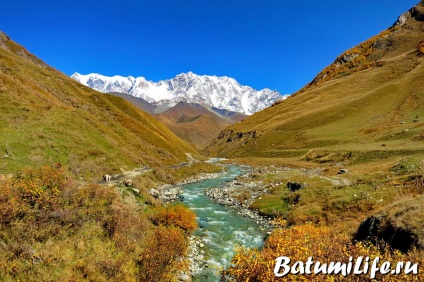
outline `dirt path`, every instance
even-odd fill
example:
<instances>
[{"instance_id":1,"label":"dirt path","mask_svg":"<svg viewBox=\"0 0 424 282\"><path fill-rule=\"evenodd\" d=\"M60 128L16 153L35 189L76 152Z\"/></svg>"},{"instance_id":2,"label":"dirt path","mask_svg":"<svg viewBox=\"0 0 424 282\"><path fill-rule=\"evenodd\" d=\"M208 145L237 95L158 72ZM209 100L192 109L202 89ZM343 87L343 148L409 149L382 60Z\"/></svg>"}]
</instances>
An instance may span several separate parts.
<instances>
[{"instance_id":1,"label":"dirt path","mask_svg":"<svg viewBox=\"0 0 424 282\"><path fill-rule=\"evenodd\" d=\"M171 166L171 168L179 168L190 165L193 163L199 162L200 161L196 159L190 154L192 153L185 153L188 159L188 162L184 162L176 165Z\"/></svg>"},{"instance_id":2,"label":"dirt path","mask_svg":"<svg viewBox=\"0 0 424 282\"><path fill-rule=\"evenodd\" d=\"M333 186L349 186L351 185L351 181L345 178L339 177L330 177L322 176L322 178L327 180L330 181Z\"/></svg>"},{"instance_id":3,"label":"dirt path","mask_svg":"<svg viewBox=\"0 0 424 282\"><path fill-rule=\"evenodd\" d=\"M109 186L117 185L123 182L126 178L130 178L131 179L139 175L152 171L152 169L148 167L142 167L127 171L126 171L120 174L114 175L112 177L111 181L106 182L103 180L98 181L97 183Z\"/></svg>"},{"instance_id":4,"label":"dirt path","mask_svg":"<svg viewBox=\"0 0 424 282\"><path fill-rule=\"evenodd\" d=\"M101 180L96 183L101 184L102 184L110 186L115 185L122 183L125 179L129 178L131 179L139 175L152 171L152 169L148 167L142 167L127 171L117 175L113 175L111 181L106 182L103 180ZM192 153L186 153L187 159L188 157L188 162L184 162L177 165L171 166L171 168L178 168L193 164L200 161L196 159L190 154Z\"/></svg>"},{"instance_id":5,"label":"dirt path","mask_svg":"<svg viewBox=\"0 0 424 282\"><path fill-rule=\"evenodd\" d=\"M401 54L394 57L389 58L380 60L382 62L386 62L395 60L401 57L403 57L411 54L415 52L416 50L417 52L417 48L414 49Z\"/></svg>"}]
</instances>

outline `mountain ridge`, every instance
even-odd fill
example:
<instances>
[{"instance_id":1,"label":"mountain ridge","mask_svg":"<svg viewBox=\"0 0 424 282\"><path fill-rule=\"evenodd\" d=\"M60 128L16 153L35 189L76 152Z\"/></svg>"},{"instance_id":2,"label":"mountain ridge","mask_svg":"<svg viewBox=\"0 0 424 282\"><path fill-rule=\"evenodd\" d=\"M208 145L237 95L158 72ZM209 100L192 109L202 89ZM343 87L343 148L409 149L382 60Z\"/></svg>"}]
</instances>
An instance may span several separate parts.
<instances>
[{"instance_id":1,"label":"mountain ridge","mask_svg":"<svg viewBox=\"0 0 424 282\"><path fill-rule=\"evenodd\" d=\"M223 118L206 108L198 104L191 104L186 102L180 101L177 105L159 114L154 115L154 117L163 123L175 134L182 139L192 144L201 149L207 145L224 129L229 125L234 123L235 121L228 118Z\"/></svg>"},{"instance_id":2,"label":"mountain ridge","mask_svg":"<svg viewBox=\"0 0 424 282\"><path fill-rule=\"evenodd\" d=\"M244 114L216 108L206 108L199 104L191 103L180 101L174 106L165 110L161 109L158 112L158 107L146 101L142 98L132 96L127 94L113 93L109 94L123 98L131 103L143 111L151 115L165 125L176 135L180 138L192 144L201 150L207 145L224 129L229 125L236 123L246 117Z\"/></svg>"},{"instance_id":3,"label":"mountain ridge","mask_svg":"<svg viewBox=\"0 0 424 282\"><path fill-rule=\"evenodd\" d=\"M418 16L424 12L424 7L419 5L412 9L414 16L405 16L401 23L342 53L333 63L318 74L313 81L284 101L278 101L272 106L248 117L239 123L228 127L207 148L210 155L226 157L298 157L311 160L312 151L323 150L330 152L340 151L340 147L352 151L351 156L370 155L377 157L380 151L392 145L397 154L409 152L408 141L420 148L423 124L420 119L424 113L419 109L422 104L422 81L424 50L424 17ZM316 153L318 157L328 153Z\"/></svg>"},{"instance_id":4,"label":"mountain ridge","mask_svg":"<svg viewBox=\"0 0 424 282\"><path fill-rule=\"evenodd\" d=\"M50 67L30 53L3 33L0 33L0 110L2 117L0 124L0 149L7 153L1 157L0 173L14 172L28 166L52 165L60 164L70 168L71 172L83 178L97 177L103 173L120 173L121 168L142 166L161 167L186 161L187 157L185 153L197 154L193 147L176 136L165 126L146 113L142 111L123 99L109 94L102 95L98 92L84 86L60 72Z\"/></svg>"},{"instance_id":5,"label":"mountain ridge","mask_svg":"<svg viewBox=\"0 0 424 282\"><path fill-rule=\"evenodd\" d=\"M131 76L125 77L117 75L110 77L93 73L85 75L74 73L71 77L84 85L103 93L115 92L124 93L135 97L139 97L151 103L158 105L167 105L171 107L182 101L190 103L197 103L207 107L214 107L250 115L271 105L277 101L288 97L288 95L282 95L277 91L266 88L258 91L248 86L242 86L233 78L225 76L220 77L216 76L197 75L192 72L182 73L173 78L156 82L149 81L142 77L136 77Z\"/></svg>"}]
</instances>

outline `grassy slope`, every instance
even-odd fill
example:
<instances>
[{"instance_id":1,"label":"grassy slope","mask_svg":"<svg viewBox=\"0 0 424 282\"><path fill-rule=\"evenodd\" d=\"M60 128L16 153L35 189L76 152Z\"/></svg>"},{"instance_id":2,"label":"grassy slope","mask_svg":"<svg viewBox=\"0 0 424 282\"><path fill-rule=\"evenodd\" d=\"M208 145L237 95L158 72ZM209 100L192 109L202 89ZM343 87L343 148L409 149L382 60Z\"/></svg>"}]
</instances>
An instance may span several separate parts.
<instances>
[{"instance_id":1,"label":"grassy slope","mask_svg":"<svg viewBox=\"0 0 424 282\"><path fill-rule=\"evenodd\" d=\"M0 121L0 146L1 152L0 173L12 172L24 167L45 164L60 163L70 166L73 172L82 176L91 176L105 171L112 173L121 167L141 165L160 166L178 163L186 159L185 152L195 153L194 149L176 136L166 127L147 114L139 110L121 98L110 95L104 95L81 85L59 72L47 66L20 46L1 34L0 39L0 78L0 112L2 117Z\"/></svg>"},{"instance_id":2,"label":"grassy slope","mask_svg":"<svg viewBox=\"0 0 424 282\"><path fill-rule=\"evenodd\" d=\"M424 86L423 82L424 72L423 57L418 56L417 46L424 36L423 24L412 19L401 28L391 32L384 40L390 39L392 45L383 50L377 50L383 66L360 70L344 77L342 73L332 80L309 86L286 100L251 116L243 121L226 129L208 148L212 155L239 157L253 156L268 157L308 157L307 152L312 149L323 151L351 152L357 157L362 156L366 159L375 157L381 150L390 151L394 154L402 154L410 152L424 152L424 144L421 140L424 127L424 110L422 106L424 102Z\"/></svg>"},{"instance_id":3,"label":"grassy slope","mask_svg":"<svg viewBox=\"0 0 424 282\"><path fill-rule=\"evenodd\" d=\"M424 190L409 179L424 174L424 82L424 57L417 47L424 37L424 23L410 18L405 25L389 32L388 36L376 37L371 40L391 41L390 46L372 51L369 56L378 51L379 67L366 64L367 68L363 70L364 62L359 62L346 73L344 68L329 81L316 80L288 99L253 115L223 131L208 148L211 155L237 158L238 162L250 164L260 168L262 172L256 174L257 179L264 182L271 192L255 200L251 207L267 215L284 217L291 224L300 224L306 222L323 222L349 234L355 232L360 221L393 203L422 194ZM287 181L304 182L309 187L291 194L286 187ZM336 175L341 168L346 168L349 172L343 175ZM285 167L298 168L285 171Z\"/></svg>"}]
</instances>

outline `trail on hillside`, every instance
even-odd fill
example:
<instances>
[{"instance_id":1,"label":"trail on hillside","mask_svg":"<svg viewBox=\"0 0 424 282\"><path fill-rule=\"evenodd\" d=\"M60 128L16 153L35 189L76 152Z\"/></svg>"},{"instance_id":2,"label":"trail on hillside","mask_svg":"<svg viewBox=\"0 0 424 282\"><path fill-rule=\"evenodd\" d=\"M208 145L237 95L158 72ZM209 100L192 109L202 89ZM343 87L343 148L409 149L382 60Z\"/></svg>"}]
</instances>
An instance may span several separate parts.
<instances>
[{"instance_id":1,"label":"trail on hillside","mask_svg":"<svg viewBox=\"0 0 424 282\"><path fill-rule=\"evenodd\" d=\"M411 54L416 51L418 50L415 47L414 49L401 54L391 58L383 59L379 60L382 62L386 62L395 60L401 57L403 57Z\"/></svg>"},{"instance_id":2,"label":"trail on hillside","mask_svg":"<svg viewBox=\"0 0 424 282\"><path fill-rule=\"evenodd\" d=\"M330 181L333 186L349 186L351 185L351 181L345 178L339 177L333 176L335 177L320 176L324 179Z\"/></svg>"},{"instance_id":3,"label":"trail on hillside","mask_svg":"<svg viewBox=\"0 0 424 282\"><path fill-rule=\"evenodd\" d=\"M107 182L103 180L100 180L96 183L109 186L116 185L121 183L126 179L131 179L139 175L153 171L152 170L152 169L148 167L140 167L132 170L125 171L120 174L118 174L112 175L112 179L111 180Z\"/></svg>"},{"instance_id":4,"label":"trail on hillside","mask_svg":"<svg viewBox=\"0 0 424 282\"><path fill-rule=\"evenodd\" d=\"M118 174L112 175L112 179L110 181L106 182L104 180L100 180L96 183L103 184L110 186L115 185L122 183L125 179L132 179L137 176L142 174L147 173L152 171L152 168L148 167L140 167L132 170L124 171L120 174ZM200 161L193 157L191 153L185 153L188 159L188 162L183 162L179 164L172 166L169 167L173 168L178 168L186 166L199 162Z\"/></svg>"}]
</instances>

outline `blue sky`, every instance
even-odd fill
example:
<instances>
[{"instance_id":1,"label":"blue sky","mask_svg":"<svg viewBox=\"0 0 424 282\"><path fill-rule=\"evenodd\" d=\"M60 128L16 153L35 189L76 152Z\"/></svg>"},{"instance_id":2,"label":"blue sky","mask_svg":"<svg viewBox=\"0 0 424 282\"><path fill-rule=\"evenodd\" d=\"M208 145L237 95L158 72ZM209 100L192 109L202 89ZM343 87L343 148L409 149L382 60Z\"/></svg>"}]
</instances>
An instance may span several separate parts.
<instances>
[{"instance_id":1,"label":"blue sky","mask_svg":"<svg viewBox=\"0 0 424 282\"><path fill-rule=\"evenodd\" d=\"M77 72L84 74L95 72L106 75L141 76L154 81L171 78L182 72L233 77L241 83L259 89L265 88L276 89L283 94L295 92L313 79L316 74L335 59L342 52L387 28L404 12L420 1L412 0L303 1L287 0L164 0L138 1L132 0L110 1L75 0L71 1L54 1L50 0L28 1L4 1L1 5L0 29L41 59L68 75Z\"/></svg>"}]
</instances>

